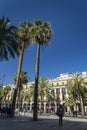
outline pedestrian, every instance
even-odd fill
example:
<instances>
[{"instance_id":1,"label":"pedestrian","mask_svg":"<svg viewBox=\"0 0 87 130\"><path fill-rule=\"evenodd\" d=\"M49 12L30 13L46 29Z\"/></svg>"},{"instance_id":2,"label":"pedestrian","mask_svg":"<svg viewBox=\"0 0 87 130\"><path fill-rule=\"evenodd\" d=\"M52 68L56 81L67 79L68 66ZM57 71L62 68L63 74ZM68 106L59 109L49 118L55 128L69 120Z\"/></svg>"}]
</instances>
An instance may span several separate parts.
<instances>
[{"instance_id":1,"label":"pedestrian","mask_svg":"<svg viewBox=\"0 0 87 130\"><path fill-rule=\"evenodd\" d=\"M64 113L64 107L60 104L58 108L57 109L57 113L56 113L59 118L59 126L63 127L62 126Z\"/></svg>"}]
</instances>

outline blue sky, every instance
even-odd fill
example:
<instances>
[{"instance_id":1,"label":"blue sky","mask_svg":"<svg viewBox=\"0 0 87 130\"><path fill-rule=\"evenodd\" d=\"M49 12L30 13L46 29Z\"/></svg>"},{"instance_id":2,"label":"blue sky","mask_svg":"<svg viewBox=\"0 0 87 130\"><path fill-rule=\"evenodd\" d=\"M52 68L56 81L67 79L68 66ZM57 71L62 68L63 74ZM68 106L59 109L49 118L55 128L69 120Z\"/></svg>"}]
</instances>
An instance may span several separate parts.
<instances>
[{"instance_id":1,"label":"blue sky","mask_svg":"<svg viewBox=\"0 0 87 130\"><path fill-rule=\"evenodd\" d=\"M87 0L0 0L0 17L4 16L8 17L11 21L12 24L16 26L21 22L27 21L31 21L31 22L37 19L41 19L43 21L48 21L51 23L54 33L51 40L49 45L45 48L41 48L40 70L40 77L44 76L48 78L55 78L60 75L58 74L65 73L77 72L87 71ZM30 81L33 81L35 79L35 75L36 49L36 45L34 45L29 47L27 51L25 52L23 64L23 70L28 72L29 78L30 76ZM15 74L17 70L18 60L18 58L14 59L11 59L7 61L0 62L0 76L1 78L3 73L7 74L4 80L4 84L9 84L13 83L13 77Z\"/></svg>"}]
</instances>

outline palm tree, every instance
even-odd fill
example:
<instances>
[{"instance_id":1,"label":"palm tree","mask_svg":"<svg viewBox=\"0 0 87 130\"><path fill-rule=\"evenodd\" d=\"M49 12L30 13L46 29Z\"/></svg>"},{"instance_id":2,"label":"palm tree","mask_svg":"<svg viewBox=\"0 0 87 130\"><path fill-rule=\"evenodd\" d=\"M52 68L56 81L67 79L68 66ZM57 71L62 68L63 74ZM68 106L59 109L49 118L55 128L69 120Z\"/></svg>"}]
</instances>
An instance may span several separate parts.
<instances>
[{"instance_id":1,"label":"palm tree","mask_svg":"<svg viewBox=\"0 0 87 130\"><path fill-rule=\"evenodd\" d=\"M12 104L13 108L12 115L14 117L15 106L17 94L19 84L20 74L22 67L23 60L24 52L26 49L26 47L27 49L30 44L30 39L31 41L30 36L30 27L33 25L29 22L22 22L24 23L20 23L19 26L19 31L18 29L17 34L20 39L21 46L20 47L20 52L18 64L18 68L16 82L16 86L14 92L13 100Z\"/></svg>"},{"instance_id":2,"label":"palm tree","mask_svg":"<svg viewBox=\"0 0 87 130\"><path fill-rule=\"evenodd\" d=\"M87 84L84 79L84 77L83 79L79 73L73 73L72 76L72 78L68 81L67 86L68 91L69 95L71 93L73 96L74 101L77 102L75 101L80 100L81 114L84 115L84 111L83 100L84 88L86 88Z\"/></svg>"},{"instance_id":3,"label":"palm tree","mask_svg":"<svg viewBox=\"0 0 87 130\"><path fill-rule=\"evenodd\" d=\"M27 72L23 71L21 71L20 74L19 82L18 91L18 108L20 108L20 94L23 88L23 85L26 85L28 83L28 79L29 79L27 75ZM14 78L15 83L16 83L17 77L17 73L16 76Z\"/></svg>"},{"instance_id":4,"label":"palm tree","mask_svg":"<svg viewBox=\"0 0 87 130\"><path fill-rule=\"evenodd\" d=\"M38 82L38 95L40 97L41 104L43 103L44 100L44 96L46 96L46 98L49 100L49 99L53 99L53 95L51 94L51 91L52 91L52 86L49 84L49 82L47 78L43 77L39 79L39 82ZM42 106L41 107L42 107ZM41 109L42 109L42 108Z\"/></svg>"},{"instance_id":5,"label":"palm tree","mask_svg":"<svg viewBox=\"0 0 87 130\"><path fill-rule=\"evenodd\" d=\"M33 102L34 98L34 84L32 84L29 88L28 92L30 99L32 99Z\"/></svg>"},{"instance_id":6,"label":"palm tree","mask_svg":"<svg viewBox=\"0 0 87 130\"><path fill-rule=\"evenodd\" d=\"M70 111L71 113L74 107L75 105L76 107L76 103L73 98L72 94L67 97L69 98L66 98L65 103L66 108L68 105L70 107Z\"/></svg>"},{"instance_id":7,"label":"palm tree","mask_svg":"<svg viewBox=\"0 0 87 130\"><path fill-rule=\"evenodd\" d=\"M3 89L0 89L0 104L2 104L3 96L4 98L3 93Z\"/></svg>"},{"instance_id":8,"label":"palm tree","mask_svg":"<svg viewBox=\"0 0 87 130\"><path fill-rule=\"evenodd\" d=\"M3 102L4 100L5 105L8 104L9 99L7 98L7 94L8 96L10 89L11 91L11 87L9 86L5 86L2 90L3 98Z\"/></svg>"},{"instance_id":9,"label":"palm tree","mask_svg":"<svg viewBox=\"0 0 87 130\"><path fill-rule=\"evenodd\" d=\"M84 105L87 106L87 89L84 90L83 99Z\"/></svg>"},{"instance_id":10,"label":"palm tree","mask_svg":"<svg viewBox=\"0 0 87 130\"><path fill-rule=\"evenodd\" d=\"M10 20L7 18L6 20L3 16L1 19L0 17L0 61L4 60L2 59L9 60L10 57L15 58L15 54L19 55L19 50L18 46L20 45L17 44L17 40L18 40L16 33L15 35L16 27L10 24Z\"/></svg>"},{"instance_id":11,"label":"palm tree","mask_svg":"<svg viewBox=\"0 0 87 130\"><path fill-rule=\"evenodd\" d=\"M49 83L48 79L44 77L43 77L39 79L38 84L38 99L41 103L41 108L42 110L42 106L44 99L45 95L46 97L47 102L49 99L53 99L53 95L51 94L52 88L50 87L52 87ZM29 87L29 91L28 92L29 98L33 98L31 99L34 100L34 86L36 85L32 84L33 85Z\"/></svg>"},{"instance_id":12,"label":"palm tree","mask_svg":"<svg viewBox=\"0 0 87 130\"><path fill-rule=\"evenodd\" d=\"M33 119L35 121L37 121L37 103L38 89L38 85L39 71L40 57L40 47L41 45L44 46L48 44L52 36L52 31L50 23L46 22L42 22L41 20L37 20L33 23L35 24L31 27L31 35L33 39L34 42L37 43L37 51L36 62L36 66L35 79L35 83L34 98L34 104Z\"/></svg>"}]
</instances>

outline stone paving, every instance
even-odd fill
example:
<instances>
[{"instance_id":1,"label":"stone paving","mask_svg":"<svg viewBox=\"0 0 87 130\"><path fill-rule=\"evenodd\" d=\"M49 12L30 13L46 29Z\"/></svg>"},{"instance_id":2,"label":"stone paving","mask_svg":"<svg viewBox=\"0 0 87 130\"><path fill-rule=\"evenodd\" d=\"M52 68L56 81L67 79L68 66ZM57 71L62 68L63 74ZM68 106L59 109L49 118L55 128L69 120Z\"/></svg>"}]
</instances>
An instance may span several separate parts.
<instances>
[{"instance_id":1,"label":"stone paving","mask_svg":"<svg viewBox=\"0 0 87 130\"><path fill-rule=\"evenodd\" d=\"M32 117L21 117L23 116L12 118L0 118L0 130L87 130L87 119L82 118L68 117L64 117L63 121L63 125L62 127L58 126L58 118L55 114L55 116L53 115L51 116L39 116L38 121L34 121L33 122Z\"/></svg>"}]
</instances>

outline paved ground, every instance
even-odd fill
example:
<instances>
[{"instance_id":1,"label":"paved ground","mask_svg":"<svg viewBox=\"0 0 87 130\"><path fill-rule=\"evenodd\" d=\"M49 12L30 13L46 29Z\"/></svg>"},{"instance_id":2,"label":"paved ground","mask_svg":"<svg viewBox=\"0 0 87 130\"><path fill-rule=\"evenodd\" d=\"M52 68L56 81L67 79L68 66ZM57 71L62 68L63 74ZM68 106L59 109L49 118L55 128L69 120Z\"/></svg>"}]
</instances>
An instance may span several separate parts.
<instances>
[{"instance_id":1,"label":"paved ground","mask_svg":"<svg viewBox=\"0 0 87 130\"><path fill-rule=\"evenodd\" d=\"M63 127L59 127L58 124L58 117L53 115L54 116L40 116L38 121L34 121L33 122L32 117L18 117L6 119L4 118L0 118L0 130L87 130L87 119L80 118L70 117L64 117L63 123Z\"/></svg>"}]
</instances>

